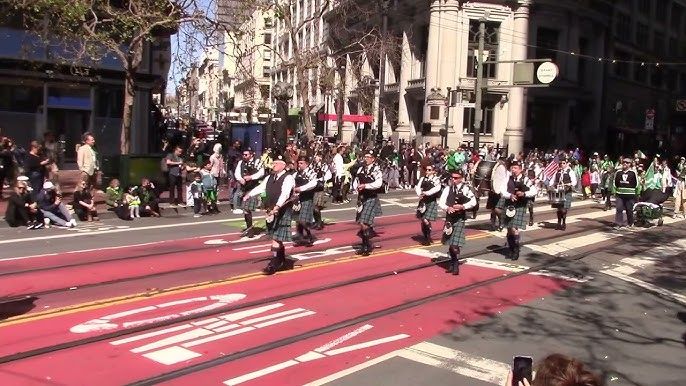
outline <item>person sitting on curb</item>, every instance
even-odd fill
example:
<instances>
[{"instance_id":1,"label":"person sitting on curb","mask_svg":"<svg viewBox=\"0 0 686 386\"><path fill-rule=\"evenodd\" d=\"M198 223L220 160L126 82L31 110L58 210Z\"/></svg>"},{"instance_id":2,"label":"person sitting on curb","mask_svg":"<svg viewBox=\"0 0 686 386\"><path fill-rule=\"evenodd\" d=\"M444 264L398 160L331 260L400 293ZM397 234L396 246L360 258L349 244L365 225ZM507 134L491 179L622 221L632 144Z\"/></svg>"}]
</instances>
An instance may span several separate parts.
<instances>
[{"instance_id":1,"label":"person sitting on curb","mask_svg":"<svg viewBox=\"0 0 686 386\"><path fill-rule=\"evenodd\" d=\"M75 227L78 223L73 219L66 206L62 201L62 195L58 194L53 183L50 181L45 181L43 185L43 189L38 193L37 200L42 216L43 215L46 227L48 227L51 222L64 227Z\"/></svg>"},{"instance_id":2,"label":"person sitting on curb","mask_svg":"<svg viewBox=\"0 0 686 386\"><path fill-rule=\"evenodd\" d=\"M75 213L81 221L86 221L90 222L95 221L99 221L95 202L91 194L89 184L85 181L80 181L78 185L77 189L74 193L73 201L72 205Z\"/></svg>"},{"instance_id":3,"label":"person sitting on curb","mask_svg":"<svg viewBox=\"0 0 686 386\"><path fill-rule=\"evenodd\" d=\"M142 178L141 185L138 190L139 190L139 196L141 200L140 214L144 217L160 217L159 196L152 182L147 178Z\"/></svg>"},{"instance_id":4,"label":"person sitting on curb","mask_svg":"<svg viewBox=\"0 0 686 386\"><path fill-rule=\"evenodd\" d=\"M132 220L129 213L128 205L124 202L123 197L123 192L120 186L120 183L118 179L112 179L109 184L108 188L106 190L106 198L105 202L108 207L108 210L113 211L120 219L128 221Z\"/></svg>"},{"instance_id":5,"label":"person sitting on curb","mask_svg":"<svg viewBox=\"0 0 686 386\"><path fill-rule=\"evenodd\" d=\"M10 227L27 226L28 229L39 229L44 226L42 219L38 218L40 214L37 204L32 200L27 183L28 178L24 177L23 181L20 176L15 185L14 189L9 198L5 215L5 219Z\"/></svg>"}]
</instances>

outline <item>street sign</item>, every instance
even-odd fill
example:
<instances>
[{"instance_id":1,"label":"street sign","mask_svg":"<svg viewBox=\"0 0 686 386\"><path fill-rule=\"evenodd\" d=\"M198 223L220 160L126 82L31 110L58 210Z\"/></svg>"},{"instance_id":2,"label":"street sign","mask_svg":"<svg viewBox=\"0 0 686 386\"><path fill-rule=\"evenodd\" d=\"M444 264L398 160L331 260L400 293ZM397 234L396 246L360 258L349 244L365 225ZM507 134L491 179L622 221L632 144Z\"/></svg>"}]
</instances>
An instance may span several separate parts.
<instances>
[{"instance_id":1,"label":"street sign","mask_svg":"<svg viewBox=\"0 0 686 386\"><path fill-rule=\"evenodd\" d=\"M686 112L686 99L678 99L676 102L676 111L679 112Z\"/></svg>"},{"instance_id":2,"label":"street sign","mask_svg":"<svg viewBox=\"0 0 686 386\"><path fill-rule=\"evenodd\" d=\"M552 62L543 62L538 68L536 72L536 76L539 82L544 84L548 84L552 82L557 76L559 72L558 66Z\"/></svg>"},{"instance_id":3,"label":"street sign","mask_svg":"<svg viewBox=\"0 0 686 386\"><path fill-rule=\"evenodd\" d=\"M655 116L655 110L651 108L650 108L646 110L646 118L651 119L653 119Z\"/></svg>"}]
</instances>

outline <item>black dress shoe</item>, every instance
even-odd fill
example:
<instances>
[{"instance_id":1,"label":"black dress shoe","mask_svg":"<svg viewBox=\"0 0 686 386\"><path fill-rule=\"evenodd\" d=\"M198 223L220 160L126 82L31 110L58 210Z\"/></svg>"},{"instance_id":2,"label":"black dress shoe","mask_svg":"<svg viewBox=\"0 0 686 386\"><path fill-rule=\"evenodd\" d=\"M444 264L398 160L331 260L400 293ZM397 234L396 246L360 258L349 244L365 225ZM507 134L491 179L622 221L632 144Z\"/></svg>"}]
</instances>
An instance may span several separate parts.
<instances>
[{"instance_id":1,"label":"black dress shoe","mask_svg":"<svg viewBox=\"0 0 686 386\"><path fill-rule=\"evenodd\" d=\"M529 226L533 226L534 225L534 221L532 220L530 220L528 224Z\"/></svg>"},{"instance_id":2,"label":"black dress shoe","mask_svg":"<svg viewBox=\"0 0 686 386\"><path fill-rule=\"evenodd\" d=\"M452 275L459 275L460 270L459 266L460 264L458 263L460 262L456 263L453 270L452 271Z\"/></svg>"},{"instance_id":3,"label":"black dress shoe","mask_svg":"<svg viewBox=\"0 0 686 386\"><path fill-rule=\"evenodd\" d=\"M275 266L270 263L268 266L263 269L263 272L267 275L271 275L275 274L277 270Z\"/></svg>"},{"instance_id":4,"label":"black dress shoe","mask_svg":"<svg viewBox=\"0 0 686 386\"><path fill-rule=\"evenodd\" d=\"M564 231L566 230L566 224L563 223L561 227L561 230Z\"/></svg>"}]
</instances>

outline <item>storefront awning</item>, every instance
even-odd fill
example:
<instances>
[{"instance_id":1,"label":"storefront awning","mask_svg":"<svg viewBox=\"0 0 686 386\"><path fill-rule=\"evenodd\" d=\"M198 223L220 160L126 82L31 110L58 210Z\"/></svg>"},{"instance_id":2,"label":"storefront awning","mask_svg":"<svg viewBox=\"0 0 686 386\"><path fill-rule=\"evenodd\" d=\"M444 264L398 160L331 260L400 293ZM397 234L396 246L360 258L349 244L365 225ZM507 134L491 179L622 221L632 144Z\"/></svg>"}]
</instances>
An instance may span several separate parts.
<instances>
[{"instance_id":1,"label":"storefront awning","mask_svg":"<svg viewBox=\"0 0 686 386\"><path fill-rule=\"evenodd\" d=\"M359 123L357 122L366 123L373 123L373 116L369 115L342 115L342 122L346 122ZM318 114L318 121L337 121L339 117L335 114Z\"/></svg>"}]
</instances>

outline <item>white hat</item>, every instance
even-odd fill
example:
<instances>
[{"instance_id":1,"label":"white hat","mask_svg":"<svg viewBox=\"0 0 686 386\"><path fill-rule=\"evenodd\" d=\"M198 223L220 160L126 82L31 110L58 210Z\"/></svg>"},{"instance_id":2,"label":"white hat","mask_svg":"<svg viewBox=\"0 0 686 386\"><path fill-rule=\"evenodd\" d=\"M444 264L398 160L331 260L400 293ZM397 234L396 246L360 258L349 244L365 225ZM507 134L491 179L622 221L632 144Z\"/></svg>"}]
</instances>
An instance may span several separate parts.
<instances>
[{"instance_id":1,"label":"white hat","mask_svg":"<svg viewBox=\"0 0 686 386\"><path fill-rule=\"evenodd\" d=\"M23 176L17 176L17 181L20 181L25 182L29 180L30 179L26 176L21 175Z\"/></svg>"},{"instance_id":2,"label":"white hat","mask_svg":"<svg viewBox=\"0 0 686 386\"><path fill-rule=\"evenodd\" d=\"M48 190L53 189L55 187L54 184L50 181L45 181L43 185L43 189Z\"/></svg>"}]
</instances>

